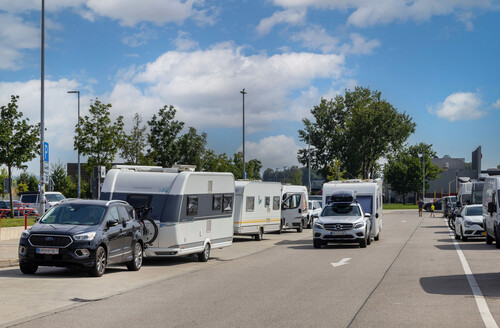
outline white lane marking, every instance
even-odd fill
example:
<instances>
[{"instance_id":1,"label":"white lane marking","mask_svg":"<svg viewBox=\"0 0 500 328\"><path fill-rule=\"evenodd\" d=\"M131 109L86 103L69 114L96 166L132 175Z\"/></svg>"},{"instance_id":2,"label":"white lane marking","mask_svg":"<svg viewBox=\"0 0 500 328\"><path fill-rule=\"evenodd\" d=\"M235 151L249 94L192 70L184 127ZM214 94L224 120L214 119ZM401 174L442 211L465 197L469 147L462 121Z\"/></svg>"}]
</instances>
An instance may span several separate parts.
<instances>
[{"instance_id":1,"label":"white lane marking","mask_svg":"<svg viewBox=\"0 0 500 328\"><path fill-rule=\"evenodd\" d=\"M486 328L498 328L498 326L490 311L486 301L478 284L463 253L450 228L448 228L450 232L450 236L454 244L459 257L466 276L474 296L478 308Z\"/></svg>"},{"instance_id":2,"label":"white lane marking","mask_svg":"<svg viewBox=\"0 0 500 328\"><path fill-rule=\"evenodd\" d=\"M349 263L346 263L352 258L344 258L340 260L341 261L335 263L331 263L332 266L335 267L341 266Z\"/></svg>"},{"instance_id":3,"label":"white lane marking","mask_svg":"<svg viewBox=\"0 0 500 328\"><path fill-rule=\"evenodd\" d=\"M405 220L400 221L404 223L407 221Z\"/></svg>"}]
</instances>

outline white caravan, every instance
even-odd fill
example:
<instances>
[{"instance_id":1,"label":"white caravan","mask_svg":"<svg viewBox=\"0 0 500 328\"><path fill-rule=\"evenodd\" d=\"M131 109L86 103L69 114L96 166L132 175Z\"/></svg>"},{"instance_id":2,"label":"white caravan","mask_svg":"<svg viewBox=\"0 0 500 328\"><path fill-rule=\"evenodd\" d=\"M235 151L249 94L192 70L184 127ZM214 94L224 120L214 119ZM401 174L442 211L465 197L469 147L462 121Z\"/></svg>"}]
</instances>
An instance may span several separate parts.
<instances>
[{"instance_id":1,"label":"white caravan","mask_svg":"<svg viewBox=\"0 0 500 328\"><path fill-rule=\"evenodd\" d=\"M363 208L364 213L371 213L371 226L370 237L374 237L374 240L379 240L383 222L383 211L382 188L382 179L369 179L365 180L355 179L350 180L332 181L323 184L323 188L322 192L323 198L323 205L325 206L328 202L331 195L334 191L347 190L354 191L356 194L356 199Z\"/></svg>"},{"instance_id":2,"label":"white caravan","mask_svg":"<svg viewBox=\"0 0 500 328\"><path fill-rule=\"evenodd\" d=\"M147 216L153 219L158 227L158 236L144 251L145 256L159 256L163 257L193 254L197 253L200 261L207 261L211 250L232 245L233 230L234 176L230 173L192 172L192 166L187 171L184 167L166 169L159 167L152 167L119 165L112 168L107 174L102 187L101 200L125 200L135 208L146 206L152 210Z\"/></svg>"},{"instance_id":3,"label":"white caravan","mask_svg":"<svg viewBox=\"0 0 500 328\"><path fill-rule=\"evenodd\" d=\"M252 235L257 240L261 240L264 232L266 233L280 230L281 210L281 184L273 182L250 181L238 180L235 183L234 227L234 235Z\"/></svg>"},{"instance_id":4,"label":"white caravan","mask_svg":"<svg viewBox=\"0 0 500 328\"><path fill-rule=\"evenodd\" d=\"M282 185L282 199L281 216L282 218L280 231L284 229L297 229L298 232L302 232L304 227L310 225L313 218L309 216L308 207L308 194L306 186L290 185Z\"/></svg>"}]
</instances>

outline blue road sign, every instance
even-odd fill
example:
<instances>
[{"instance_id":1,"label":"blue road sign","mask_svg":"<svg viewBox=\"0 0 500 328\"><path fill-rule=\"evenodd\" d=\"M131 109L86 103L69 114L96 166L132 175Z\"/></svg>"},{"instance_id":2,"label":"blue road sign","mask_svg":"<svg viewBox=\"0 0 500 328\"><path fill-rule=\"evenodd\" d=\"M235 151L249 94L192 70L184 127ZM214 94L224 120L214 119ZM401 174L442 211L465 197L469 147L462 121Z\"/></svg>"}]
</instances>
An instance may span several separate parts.
<instances>
[{"instance_id":1,"label":"blue road sign","mask_svg":"<svg viewBox=\"0 0 500 328\"><path fill-rule=\"evenodd\" d=\"M44 145L43 150L44 148L43 154L43 158L45 162L49 162L49 144L46 142L44 142Z\"/></svg>"}]
</instances>

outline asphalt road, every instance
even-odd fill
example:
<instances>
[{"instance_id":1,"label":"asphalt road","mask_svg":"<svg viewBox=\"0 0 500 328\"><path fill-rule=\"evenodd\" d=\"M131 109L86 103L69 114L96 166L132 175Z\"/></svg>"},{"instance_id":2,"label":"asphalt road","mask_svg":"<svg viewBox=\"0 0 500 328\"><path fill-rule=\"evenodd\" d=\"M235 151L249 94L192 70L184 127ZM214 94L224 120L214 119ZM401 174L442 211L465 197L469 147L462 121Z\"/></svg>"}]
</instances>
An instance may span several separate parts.
<instances>
[{"instance_id":1,"label":"asphalt road","mask_svg":"<svg viewBox=\"0 0 500 328\"><path fill-rule=\"evenodd\" d=\"M301 327L308 326L349 327L479 327L483 326L494 327L500 320L500 252L480 239L459 243L465 260L473 274L467 277L456 247L443 218L429 218L428 212L420 219L414 211L392 211L384 213L384 229L380 239L362 250L355 245L336 245L313 249L310 229L301 233L289 232L278 235L265 235L266 240L259 242L240 238L229 248L212 252L213 258L207 263L200 263L192 258L179 258L148 261L139 272L128 272L125 267L110 268L102 278L89 278L83 273L63 269L43 268L34 276L23 276L16 267L0 270L0 326L41 327L64 326L75 327L127 327L150 326L175 327ZM471 276L484 296L474 295L470 286Z\"/></svg>"}]
</instances>

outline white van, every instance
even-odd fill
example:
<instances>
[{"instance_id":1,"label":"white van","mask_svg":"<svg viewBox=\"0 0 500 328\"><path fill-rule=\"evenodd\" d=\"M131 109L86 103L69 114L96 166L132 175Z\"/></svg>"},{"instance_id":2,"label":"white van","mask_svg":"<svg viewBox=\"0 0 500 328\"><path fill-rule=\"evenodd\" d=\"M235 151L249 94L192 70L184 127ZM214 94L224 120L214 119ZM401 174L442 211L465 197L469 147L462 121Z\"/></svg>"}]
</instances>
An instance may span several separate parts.
<instances>
[{"instance_id":1,"label":"white van","mask_svg":"<svg viewBox=\"0 0 500 328\"><path fill-rule=\"evenodd\" d=\"M281 184L273 182L252 181L238 180L235 183L234 227L234 235L251 235L257 240L262 240L263 233L267 233L280 230L281 212Z\"/></svg>"},{"instance_id":2,"label":"white van","mask_svg":"<svg viewBox=\"0 0 500 328\"><path fill-rule=\"evenodd\" d=\"M176 167L167 169L159 167L116 165L107 174L102 187L101 194L101 200L125 200L136 209L145 206L151 209L148 217L153 219L158 227L158 235L144 251L145 256L153 257L157 256L164 257L197 254L200 261L207 261L210 254L210 250L230 246L233 238L234 176L230 173L194 172L194 168L187 166Z\"/></svg>"},{"instance_id":3,"label":"white van","mask_svg":"<svg viewBox=\"0 0 500 328\"><path fill-rule=\"evenodd\" d=\"M492 177L486 177L483 187L483 195L482 199L483 213L483 217L484 229L486 233L486 243L491 245L494 239L497 247L495 248L500 248L500 208L499 204L500 182L500 176L494 176Z\"/></svg>"},{"instance_id":4,"label":"white van","mask_svg":"<svg viewBox=\"0 0 500 328\"><path fill-rule=\"evenodd\" d=\"M283 199L281 210L281 227L280 231L284 229L297 229L298 232L302 232L305 226L310 226L313 218L309 216L308 207L308 194L306 186L290 185L282 185L282 201Z\"/></svg>"},{"instance_id":5,"label":"white van","mask_svg":"<svg viewBox=\"0 0 500 328\"><path fill-rule=\"evenodd\" d=\"M383 222L383 214L382 183L382 179L369 179L365 180L355 179L350 180L332 181L323 184L322 194L323 196L323 207L327 204L332 193L339 190L349 190L355 192L357 202L361 205L364 212L371 214L371 226L370 237L374 237L374 240L379 240Z\"/></svg>"},{"instance_id":6,"label":"white van","mask_svg":"<svg viewBox=\"0 0 500 328\"><path fill-rule=\"evenodd\" d=\"M21 194L20 198L20 202L27 204L31 207L35 208L41 216L41 207L39 193L37 192L27 192ZM47 211L53 206L62 200L67 199L59 192L54 192L46 191L45 194L46 203L45 206L45 211Z\"/></svg>"}]
</instances>

